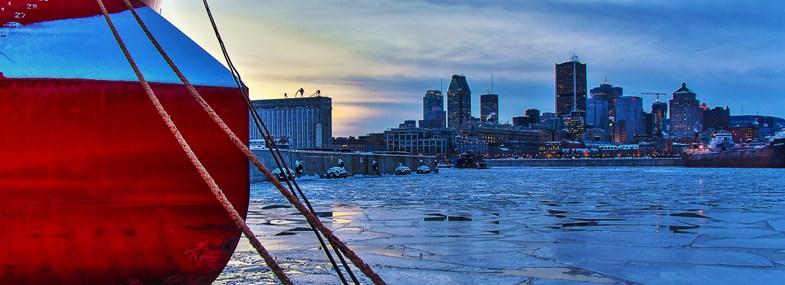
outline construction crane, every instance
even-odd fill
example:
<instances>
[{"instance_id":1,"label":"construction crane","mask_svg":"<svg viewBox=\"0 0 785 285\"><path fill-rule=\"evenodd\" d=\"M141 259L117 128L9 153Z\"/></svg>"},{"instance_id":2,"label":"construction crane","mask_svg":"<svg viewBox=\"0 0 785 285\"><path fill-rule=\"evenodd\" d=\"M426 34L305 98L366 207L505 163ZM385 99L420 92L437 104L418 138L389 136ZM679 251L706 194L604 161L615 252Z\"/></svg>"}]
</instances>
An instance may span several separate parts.
<instances>
[{"instance_id":1,"label":"construction crane","mask_svg":"<svg viewBox=\"0 0 785 285\"><path fill-rule=\"evenodd\" d=\"M668 94L664 93L656 92L642 92L639 94L644 95L656 95L656 101L659 102L659 96L662 95L664 96Z\"/></svg>"}]
</instances>

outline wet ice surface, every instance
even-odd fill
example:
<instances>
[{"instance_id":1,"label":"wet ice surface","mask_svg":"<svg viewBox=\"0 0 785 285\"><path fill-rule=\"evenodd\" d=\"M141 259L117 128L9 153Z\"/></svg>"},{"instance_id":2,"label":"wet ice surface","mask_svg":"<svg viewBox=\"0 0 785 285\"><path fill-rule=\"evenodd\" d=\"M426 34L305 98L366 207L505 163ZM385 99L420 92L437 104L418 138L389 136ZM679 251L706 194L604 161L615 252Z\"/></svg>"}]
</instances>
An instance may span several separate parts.
<instances>
[{"instance_id":1,"label":"wet ice surface","mask_svg":"<svg viewBox=\"0 0 785 285\"><path fill-rule=\"evenodd\" d=\"M340 180L305 180L300 183L324 222L390 284L717 284L773 284L785 281L785 189L780 180L785 170L769 169L616 168L497 168L486 170L444 170L439 174L351 178ZM340 284L305 220L267 183L253 185L249 224L296 284ZM216 284L276 284L275 278L244 239Z\"/></svg>"}]
</instances>

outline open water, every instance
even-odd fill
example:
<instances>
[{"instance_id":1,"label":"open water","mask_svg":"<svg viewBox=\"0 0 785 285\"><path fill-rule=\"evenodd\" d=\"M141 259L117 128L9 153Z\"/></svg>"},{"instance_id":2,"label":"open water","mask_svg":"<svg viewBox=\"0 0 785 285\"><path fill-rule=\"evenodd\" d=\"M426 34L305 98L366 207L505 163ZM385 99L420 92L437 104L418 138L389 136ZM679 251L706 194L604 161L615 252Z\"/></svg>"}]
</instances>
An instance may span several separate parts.
<instances>
[{"instance_id":1,"label":"open water","mask_svg":"<svg viewBox=\"0 0 785 285\"><path fill-rule=\"evenodd\" d=\"M390 284L782 284L785 280L785 169L710 169L671 167L587 167L583 168L497 168L485 170L444 169L438 174L400 176L356 177L341 180L305 179L299 182L324 222L368 263ZM340 284L307 224L268 182L252 185L252 201L248 222L296 284ZM276 284L275 279L244 238L217 284Z\"/></svg>"}]
</instances>

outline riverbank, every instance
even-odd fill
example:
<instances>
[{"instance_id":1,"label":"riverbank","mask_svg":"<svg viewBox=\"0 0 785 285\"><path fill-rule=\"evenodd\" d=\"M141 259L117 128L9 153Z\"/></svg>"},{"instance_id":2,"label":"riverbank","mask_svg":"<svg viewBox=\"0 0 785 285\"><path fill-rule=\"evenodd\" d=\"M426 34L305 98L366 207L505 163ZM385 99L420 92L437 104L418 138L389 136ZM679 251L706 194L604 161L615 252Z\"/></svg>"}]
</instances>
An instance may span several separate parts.
<instances>
[{"instance_id":1,"label":"riverbank","mask_svg":"<svg viewBox=\"0 0 785 285\"><path fill-rule=\"evenodd\" d=\"M604 166L668 166L672 167L677 166L684 166L682 158L653 158L649 157L635 158L624 157L626 158L590 158L546 159L495 159L487 160L490 167L508 167L519 166L542 167L554 166L569 167Z\"/></svg>"}]
</instances>

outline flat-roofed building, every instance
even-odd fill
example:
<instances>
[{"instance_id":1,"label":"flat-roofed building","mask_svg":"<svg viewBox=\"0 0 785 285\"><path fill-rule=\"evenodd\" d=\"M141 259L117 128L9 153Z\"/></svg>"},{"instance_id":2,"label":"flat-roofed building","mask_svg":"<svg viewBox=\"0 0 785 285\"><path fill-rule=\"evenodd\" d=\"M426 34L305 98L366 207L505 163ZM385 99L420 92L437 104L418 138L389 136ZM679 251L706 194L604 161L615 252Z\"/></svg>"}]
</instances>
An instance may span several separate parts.
<instances>
[{"instance_id":1,"label":"flat-roofed building","mask_svg":"<svg viewBox=\"0 0 785 285\"><path fill-rule=\"evenodd\" d=\"M332 149L332 111L331 98L327 97L315 96L317 97L286 98L282 99L252 100L253 107L267 126L274 140L279 141L288 141L289 149ZM250 120L250 140L257 140L264 139L257 129L251 117Z\"/></svg>"}]
</instances>

